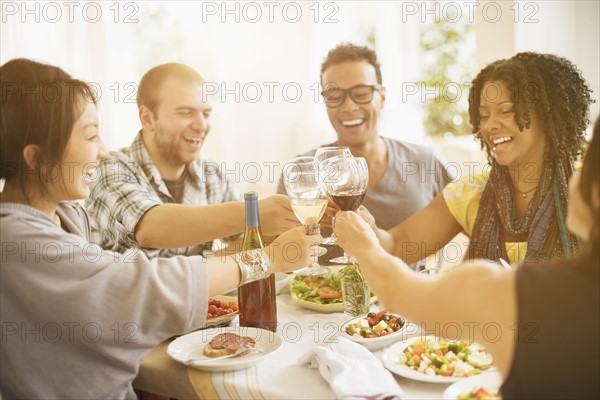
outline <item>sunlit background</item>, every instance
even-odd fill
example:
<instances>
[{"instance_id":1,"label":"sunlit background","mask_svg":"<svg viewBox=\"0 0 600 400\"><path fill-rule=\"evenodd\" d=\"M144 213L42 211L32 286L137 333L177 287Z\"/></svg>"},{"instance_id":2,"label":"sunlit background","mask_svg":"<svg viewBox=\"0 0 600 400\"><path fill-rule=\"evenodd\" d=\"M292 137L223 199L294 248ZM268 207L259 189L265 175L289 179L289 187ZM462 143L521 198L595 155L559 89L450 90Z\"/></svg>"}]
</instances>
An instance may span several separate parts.
<instances>
[{"instance_id":1,"label":"sunlit background","mask_svg":"<svg viewBox=\"0 0 600 400\"><path fill-rule=\"evenodd\" d=\"M481 1L381 1L213 2L209 1L153 2L128 1L76 2L2 1L1 63L17 57L27 57L57 65L82 79L93 82L100 94L101 130L108 148L112 150L129 145L140 128L135 101L137 83L144 72L158 64L175 61L192 65L211 85L214 110L211 134L202 151L215 161L224 163L231 179L237 180L241 191L252 188L264 195L275 192L276 176L269 176L266 166L258 178L255 170L245 169L246 162L283 163L287 158L336 139L319 96L319 68L328 50L344 40L372 46L379 55L388 99L380 122L380 133L389 137L433 146L441 157L449 161L484 160L478 145L471 139L466 112L468 83L481 68L490 62L526 50L554 53L568 58L578 65L594 91L593 96L597 102L600 84L599 1ZM592 107L592 119L599 115L597 103Z\"/></svg>"}]
</instances>

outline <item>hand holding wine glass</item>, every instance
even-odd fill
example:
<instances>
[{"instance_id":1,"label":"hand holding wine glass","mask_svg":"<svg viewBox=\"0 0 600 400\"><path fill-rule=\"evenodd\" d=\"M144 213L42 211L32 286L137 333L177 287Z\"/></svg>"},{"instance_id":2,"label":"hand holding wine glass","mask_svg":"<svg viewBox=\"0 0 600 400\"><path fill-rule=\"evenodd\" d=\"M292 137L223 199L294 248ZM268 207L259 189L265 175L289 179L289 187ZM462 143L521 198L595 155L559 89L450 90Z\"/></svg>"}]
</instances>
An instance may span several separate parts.
<instances>
[{"instance_id":1,"label":"hand holding wine glass","mask_svg":"<svg viewBox=\"0 0 600 400\"><path fill-rule=\"evenodd\" d=\"M325 172L324 163L329 159L340 156L342 157L351 158L352 154L348 147L334 146L330 146L326 147L321 147L315 150L315 158L319 161L321 168L321 177L320 179L323 186L323 191L326 192L324 184L325 177L324 176ZM331 245L336 246L336 240L335 235L333 232L330 237L326 238L321 244L327 245ZM325 226L331 226L328 222ZM331 218L333 221L333 217L331 214ZM327 208L325 213L327 215Z\"/></svg>"},{"instance_id":2,"label":"hand holding wine glass","mask_svg":"<svg viewBox=\"0 0 600 400\"><path fill-rule=\"evenodd\" d=\"M361 157L357 157L347 158L338 156L326 160L324 164L325 172L324 182L327 194L342 211L356 211L361 204L365 196L368 184L368 167L365 158ZM338 263L349 263L353 261L345 255L330 261Z\"/></svg>"},{"instance_id":3,"label":"hand holding wine glass","mask_svg":"<svg viewBox=\"0 0 600 400\"><path fill-rule=\"evenodd\" d=\"M316 234L320 232L319 222L327 206L327 199L322 189L320 178L320 165L315 157L298 157L290 160L286 163L283 174L286 190L291 200L292 209L298 219L306 228L308 235ZM319 263L313 263L308 267L297 272L302 275L320 275L328 272L328 269L320 267Z\"/></svg>"}]
</instances>

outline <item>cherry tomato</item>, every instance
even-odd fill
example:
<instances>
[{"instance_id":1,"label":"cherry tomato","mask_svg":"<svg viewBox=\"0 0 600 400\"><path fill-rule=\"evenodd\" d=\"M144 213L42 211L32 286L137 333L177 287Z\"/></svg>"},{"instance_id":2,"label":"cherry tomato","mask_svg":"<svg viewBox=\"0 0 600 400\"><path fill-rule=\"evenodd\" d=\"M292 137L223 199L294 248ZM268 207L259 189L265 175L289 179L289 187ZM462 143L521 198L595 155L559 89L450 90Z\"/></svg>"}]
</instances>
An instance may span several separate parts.
<instances>
[{"instance_id":1,"label":"cherry tomato","mask_svg":"<svg viewBox=\"0 0 600 400\"><path fill-rule=\"evenodd\" d=\"M237 302L233 301L228 302L224 301L220 301L215 299L210 299L207 312L207 319L215 318L222 315L231 314L238 311L239 309Z\"/></svg>"}]
</instances>

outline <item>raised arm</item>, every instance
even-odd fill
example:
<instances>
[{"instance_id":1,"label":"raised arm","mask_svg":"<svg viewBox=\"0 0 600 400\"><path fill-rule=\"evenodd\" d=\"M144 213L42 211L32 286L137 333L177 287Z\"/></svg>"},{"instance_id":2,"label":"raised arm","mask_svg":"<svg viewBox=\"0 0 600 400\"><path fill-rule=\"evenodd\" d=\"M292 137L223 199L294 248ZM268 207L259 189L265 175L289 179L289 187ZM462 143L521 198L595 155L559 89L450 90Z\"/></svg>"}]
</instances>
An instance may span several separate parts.
<instances>
[{"instance_id":1,"label":"raised arm","mask_svg":"<svg viewBox=\"0 0 600 400\"><path fill-rule=\"evenodd\" d=\"M222 204L198 206L171 204L161 204L149 209L141 218L135 228L135 239L142 247L159 248L185 247L232 235L244 231L244 202L231 202ZM281 195L274 195L258 201L262 232L266 236L275 236L301 224L292 212L289 197Z\"/></svg>"},{"instance_id":2,"label":"raised arm","mask_svg":"<svg viewBox=\"0 0 600 400\"><path fill-rule=\"evenodd\" d=\"M304 227L297 227L284 233L268 246L265 249L272 263L272 272L290 272L316 261L317 255L316 245L322 241L321 235L306 235ZM241 277L238 266L233 257L222 255L223 256L210 258L206 260L209 285L209 295L211 296L224 293L239 286ZM291 247L297 249L293 258L286 257L287 252Z\"/></svg>"},{"instance_id":3,"label":"raised arm","mask_svg":"<svg viewBox=\"0 0 600 400\"><path fill-rule=\"evenodd\" d=\"M226 201L231 198L224 198L222 204L197 205L164 204L151 187L150 183L138 165L122 156L116 155L99 163L99 179L94 183L86 206L94 221L96 230L102 233L103 245L118 243L127 248L137 245L148 248L173 248L186 247L234 235L243 231L244 225L244 203L240 201ZM259 211L264 236L274 236L300 224L293 214L289 197L281 195L274 195L259 201Z\"/></svg>"},{"instance_id":4,"label":"raised arm","mask_svg":"<svg viewBox=\"0 0 600 400\"><path fill-rule=\"evenodd\" d=\"M399 257L409 264L416 262L438 251L463 229L450 212L441 192L430 204L397 226L387 231L377 227L371 214L363 208L358 211L361 216L371 227L379 240L381 247L389 253Z\"/></svg>"},{"instance_id":5,"label":"raised arm","mask_svg":"<svg viewBox=\"0 0 600 400\"><path fill-rule=\"evenodd\" d=\"M393 239L393 254L408 263L416 262L430 255L435 253L445 246L454 236L461 232L462 228L450 212L441 193L428 205L402 223L388 231Z\"/></svg>"}]
</instances>

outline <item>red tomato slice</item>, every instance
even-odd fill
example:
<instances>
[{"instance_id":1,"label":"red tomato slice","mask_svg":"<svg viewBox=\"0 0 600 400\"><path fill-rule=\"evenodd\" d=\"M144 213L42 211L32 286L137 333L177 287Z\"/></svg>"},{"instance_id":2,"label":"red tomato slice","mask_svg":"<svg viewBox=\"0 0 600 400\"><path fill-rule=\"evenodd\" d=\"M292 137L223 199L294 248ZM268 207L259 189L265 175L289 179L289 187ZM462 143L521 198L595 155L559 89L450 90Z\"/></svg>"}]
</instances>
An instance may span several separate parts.
<instances>
[{"instance_id":1,"label":"red tomato slice","mask_svg":"<svg viewBox=\"0 0 600 400\"><path fill-rule=\"evenodd\" d=\"M326 286L322 287L317 290L317 294L320 298L327 299L334 299L338 298L342 296L342 293L330 287Z\"/></svg>"},{"instance_id":2,"label":"red tomato slice","mask_svg":"<svg viewBox=\"0 0 600 400\"><path fill-rule=\"evenodd\" d=\"M486 390L487 389L481 388L480 388L475 392L475 396L478 400L479 399L485 396L489 396L492 394Z\"/></svg>"}]
</instances>

